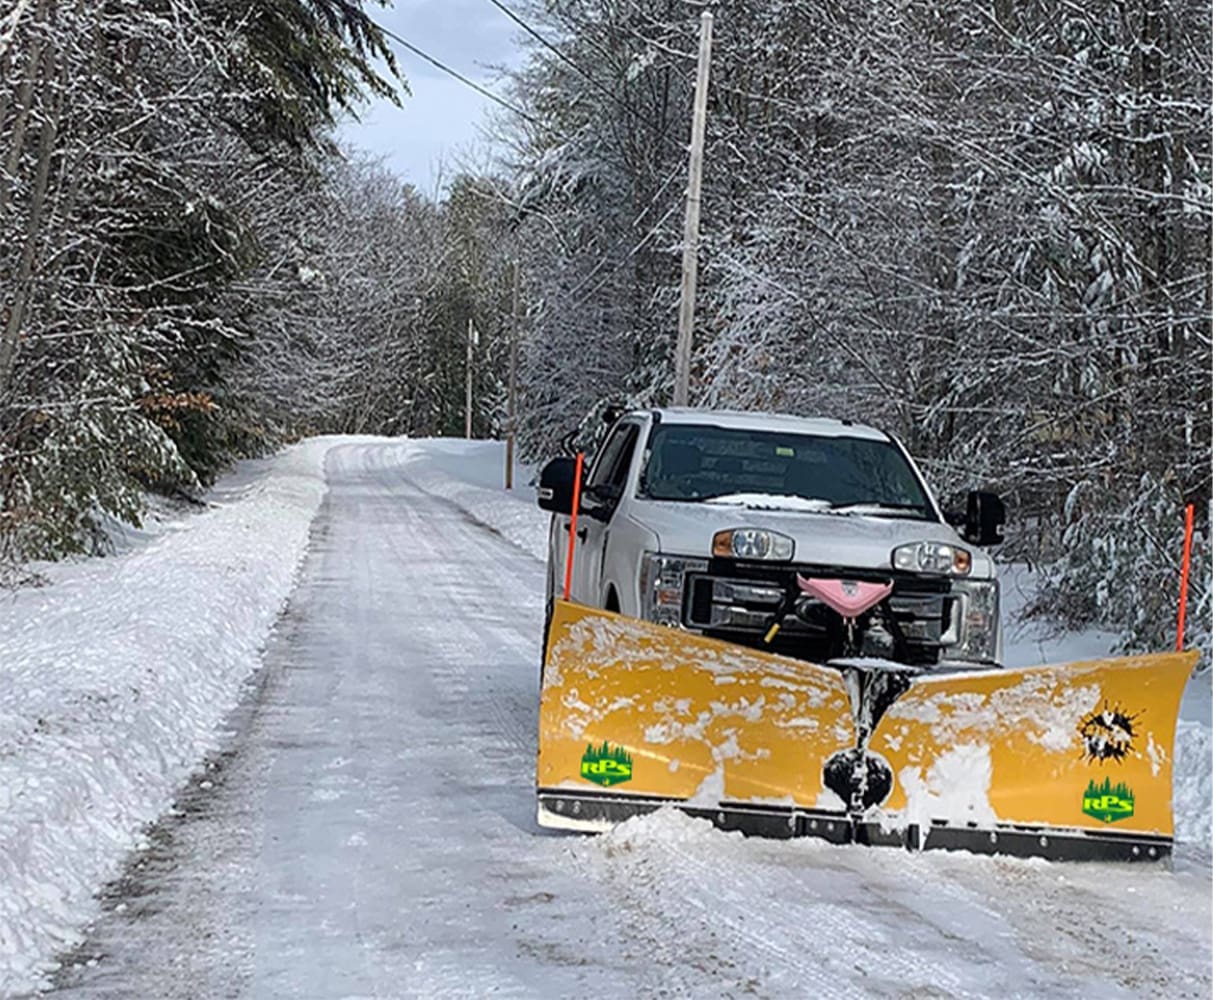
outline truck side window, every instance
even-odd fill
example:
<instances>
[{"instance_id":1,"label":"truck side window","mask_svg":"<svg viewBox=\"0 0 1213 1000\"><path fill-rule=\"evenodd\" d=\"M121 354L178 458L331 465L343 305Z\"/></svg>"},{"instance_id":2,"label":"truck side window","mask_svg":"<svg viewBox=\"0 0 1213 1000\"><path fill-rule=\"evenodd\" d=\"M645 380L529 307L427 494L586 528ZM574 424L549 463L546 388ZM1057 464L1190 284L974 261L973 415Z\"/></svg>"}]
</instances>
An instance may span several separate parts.
<instances>
[{"instance_id":1,"label":"truck side window","mask_svg":"<svg viewBox=\"0 0 1213 1000\"><path fill-rule=\"evenodd\" d=\"M627 476L639 431L637 424L627 424L619 427L614 431L604 447L599 460L595 465L587 484L588 488L611 486L621 490Z\"/></svg>"},{"instance_id":2,"label":"truck side window","mask_svg":"<svg viewBox=\"0 0 1213 1000\"><path fill-rule=\"evenodd\" d=\"M593 487L609 480L609 470L612 470L625 439L626 433L626 427L617 427L604 444L586 482L587 487Z\"/></svg>"},{"instance_id":3,"label":"truck side window","mask_svg":"<svg viewBox=\"0 0 1213 1000\"><path fill-rule=\"evenodd\" d=\"M635 425L629 425L626 430L626 437L609 481L611 485L621 492L625 484L639 435L639 428Z\"/></svg>"}]
</instances>

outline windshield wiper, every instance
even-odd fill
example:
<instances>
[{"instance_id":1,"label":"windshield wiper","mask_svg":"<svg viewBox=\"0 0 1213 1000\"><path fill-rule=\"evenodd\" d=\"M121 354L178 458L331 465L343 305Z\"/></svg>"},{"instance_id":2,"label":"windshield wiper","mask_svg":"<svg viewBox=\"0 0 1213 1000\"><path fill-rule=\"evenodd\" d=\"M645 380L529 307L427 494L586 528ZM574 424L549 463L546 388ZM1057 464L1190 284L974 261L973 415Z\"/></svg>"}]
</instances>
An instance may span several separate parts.
<instances>
[{"instance_id":1,"label":"windshield wiper","mask_svg":"<svg viewBox=\"0 0 1213 1000\"><path fill-rule=\"evenodd\" d=\"M830 511L837 513L884 514L904 514L908 512L916 512L924 515L928 514L928 509L924 504L901 503L889 503L874 501L866 501L832 505Z\"/></svg>"},{"instance_id":2,"label":"windshield wiper","mask_svg":"<svg viewBox=\"0 0 1213 1000\"><path fill-rule=\"evenodd\" d=\"M830 502L821 498L807 498L797 495L761 493L753 492L734 492L699 498L702 503L726 506L736 505L754 509L761 509L810 512L825 512L831 510Z\"/></svg>"}]
</instances>

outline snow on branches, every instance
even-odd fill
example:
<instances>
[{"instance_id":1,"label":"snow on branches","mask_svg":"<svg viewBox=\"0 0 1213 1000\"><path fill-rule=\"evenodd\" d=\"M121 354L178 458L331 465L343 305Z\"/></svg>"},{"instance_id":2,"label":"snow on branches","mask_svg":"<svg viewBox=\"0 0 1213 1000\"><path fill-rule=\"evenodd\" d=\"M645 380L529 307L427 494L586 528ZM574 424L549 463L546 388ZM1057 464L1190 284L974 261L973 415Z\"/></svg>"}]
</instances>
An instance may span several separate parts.
<instances>
[{"instance_id":1,"label":"snow on branches","mask_svg":"<svg viewBox=\"0 0 1213 1000\"><path fill-rule=\"evenodd\" d=\"M1017 517L1008 554L1054 563L1058 608L1070 622L1129 623L1125 642L1134 647L1169 643L1177 587L1175 538L1185 499L1207 505L1211 481L1209 249L1213 228L1208 0L1059 7L1053 3L975 5L959 0L775 0L721 8L716 24L703 203L704 239L692 398L704 405L766 408L864 419L901 434L947 494L983 485L1006 493ZM676 325L677 257L697 9L644 0L623 7L608 0L528 5L533 23L560 51L537 44L516 79L516 96L541 123L511 123L525 223L524 253L537 307L525 356L530 449L545 452L601 397L665 401ZM1196 592L1208 595L1211 571L1205 558ZM1198 548L1210 544L1207 515Z\"/></svg>"}]
</instances>

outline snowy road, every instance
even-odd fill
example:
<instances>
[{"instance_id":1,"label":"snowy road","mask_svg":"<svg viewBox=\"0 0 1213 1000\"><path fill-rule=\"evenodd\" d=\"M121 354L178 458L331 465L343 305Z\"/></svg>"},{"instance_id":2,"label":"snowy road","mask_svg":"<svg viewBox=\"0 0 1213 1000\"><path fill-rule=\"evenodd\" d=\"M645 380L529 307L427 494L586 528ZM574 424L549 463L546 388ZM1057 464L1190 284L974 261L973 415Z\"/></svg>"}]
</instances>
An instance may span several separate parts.
<instances>
[{"instance_id":1,"label":"snowy road","mask_svg":"<svg viewBox=\"0 0 1213 1000\"><path fill-rule=\"evenodd\" d=\"M1206 859L1181 859L1176 870L1052 864L742 840L676 815L652 815L598 838L550 836L533 819L533 768L543 567L534 557L417 486L408 461L422 445L346 444L328 453L329 493L316 523L301 583L267 653L265 672L237 722L233 744L192 787L106 898L105 914L57 982L62 997L734 996L1209 996L1211 876Z\"/></svg>"}]
</instances>

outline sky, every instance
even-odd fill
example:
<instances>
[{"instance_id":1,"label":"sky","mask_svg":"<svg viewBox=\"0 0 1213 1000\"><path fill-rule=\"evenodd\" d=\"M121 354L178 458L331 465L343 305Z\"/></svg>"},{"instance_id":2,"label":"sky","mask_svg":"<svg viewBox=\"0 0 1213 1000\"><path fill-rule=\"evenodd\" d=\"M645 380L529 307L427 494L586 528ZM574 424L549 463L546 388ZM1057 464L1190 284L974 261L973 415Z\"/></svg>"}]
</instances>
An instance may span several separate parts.
<instances>
[{"instance_id":1,"label":"sky","mask_svg":"<svg viewBox=\"0 0 1213 1000\"><path fill-rule=\"evenodd\" d=\"M400 109L385 101L375 101L364 110L360 121L343 124L340 137L348 143L384 157L390 168L428 194L434 194L445 172L448 181L458 156L483 156L487 145L477 129L495 104L409 52L394 46L411 94L403 95ZM368 8L378 22L457 71L504 96L504 87L494 67L520 63L519 28L488 0L396 0L393 9Z\"/></svg>"}]
</instances>

